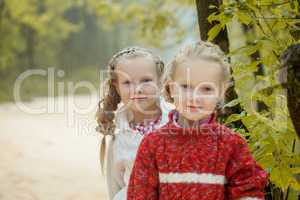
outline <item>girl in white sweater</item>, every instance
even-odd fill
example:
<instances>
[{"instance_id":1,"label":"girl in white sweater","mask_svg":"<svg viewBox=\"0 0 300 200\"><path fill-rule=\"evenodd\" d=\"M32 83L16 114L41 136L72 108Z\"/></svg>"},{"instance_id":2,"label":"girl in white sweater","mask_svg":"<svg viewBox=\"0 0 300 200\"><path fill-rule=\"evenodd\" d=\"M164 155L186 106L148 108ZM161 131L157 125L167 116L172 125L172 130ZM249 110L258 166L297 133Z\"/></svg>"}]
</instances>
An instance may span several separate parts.
<instances>
[{"instance_id":1,"label":"girl in white sweater","mask_svg":"<svg viewBox=\"0 0 300 200\"><path fill-rule=\"evenodd\" d=\"M138 147L144 135L164 125L167 121L168 107L159 96L160 86L160 77L163 71L164 65L160 58L147 49L136 47L132 47L119 51L110 61L108 67L108 78L106 82L106 93L103 99L99 102L99 106L97 114L98 131L104 135L112 135L108 148L106 163L106 174L109 197L110 200L126 200L128 182ZM105 142L105 138L102 140L100 158L102 164L104 159Z\"/></svg>"}]
</instances>

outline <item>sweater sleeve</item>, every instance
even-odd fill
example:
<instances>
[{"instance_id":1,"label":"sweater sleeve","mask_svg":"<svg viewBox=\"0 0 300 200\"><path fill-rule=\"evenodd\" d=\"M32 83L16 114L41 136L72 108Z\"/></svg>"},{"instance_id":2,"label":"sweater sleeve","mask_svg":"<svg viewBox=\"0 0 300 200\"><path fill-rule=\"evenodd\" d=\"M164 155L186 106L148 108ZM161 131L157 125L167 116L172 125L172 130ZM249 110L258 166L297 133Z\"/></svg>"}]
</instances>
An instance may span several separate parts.
<instances>
[{"instance_id":1,"label":"sweater sleeve","mask_svg":"<svg viewBox=\"0 0 300 200\"><path fill-rule=\"evenodd\" d=\"M108 146L107 158L106 175L106 179L108 192L109 200L112 200L116 194L120 191L125 184L123 183L122 174L123 172L120 170L116 168L116 164L114 162L113 152L114 148L114 141L112 138Z\"/></svg>"},{"instance_id":2,"label":"sweater sleeve","mask_svg":"<svg viewBox=\"0 0 300 200\"><path fill-rule=\"evenodd\" d=\"M129 183L127 196L127 200L158 200L158 183L159 185L158 176L158 171L155 159L155 148L152 141L150 134L145 136L142 141L139 147L134 166L131 174Z\"/></svg>"},{"instance_id":3,"label":"sweater sleeve","mask_svg":"<svg viewBox=\"0 0 300 200\"><path fill-rule=\"evenodd\" d=\"M268 174L259 166L252 156L247 144L244 139L237 135L235 135L233 150L230 159L226 168L226 177L227 181L226 188L226 193L227 199L232 200L264 200L264 189L267 183L268 178Z\"/></svg>"}]
</instances>

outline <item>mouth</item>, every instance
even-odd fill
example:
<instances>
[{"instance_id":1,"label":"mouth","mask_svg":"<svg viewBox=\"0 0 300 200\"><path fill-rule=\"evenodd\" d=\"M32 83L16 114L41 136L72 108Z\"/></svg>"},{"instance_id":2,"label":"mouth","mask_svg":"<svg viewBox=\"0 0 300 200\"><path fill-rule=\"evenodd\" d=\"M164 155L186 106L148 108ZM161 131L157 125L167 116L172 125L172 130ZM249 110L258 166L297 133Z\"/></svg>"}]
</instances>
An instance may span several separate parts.
<instances>
[{"instance_id":1,"label":"mouth","mask_svg":"<svg viewBox=\"0 0 300 200\"><path fill-rule=\"evenodd\" d=\"M132 97L129 99L134 100L143 100L148 98L144 96L135 96L137 97Z\"/></svg>"},{"instance_id":2,"label":"mouth","mask_svg":"<svg viewBox=\"0 0 300 200\"><path fill-rule=\"evenodd\" d=\"M197 111L201 109L203 107L191 105L186 106L192 111Z\"/></svg>"}]
</instances>

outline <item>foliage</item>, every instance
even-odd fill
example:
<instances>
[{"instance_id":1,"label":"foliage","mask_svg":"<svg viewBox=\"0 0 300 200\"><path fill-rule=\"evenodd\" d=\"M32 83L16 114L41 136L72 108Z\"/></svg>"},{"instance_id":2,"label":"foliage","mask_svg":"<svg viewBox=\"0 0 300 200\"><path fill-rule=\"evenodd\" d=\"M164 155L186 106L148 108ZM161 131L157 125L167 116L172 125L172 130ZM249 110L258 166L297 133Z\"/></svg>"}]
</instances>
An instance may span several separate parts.
<instances>
[{"instance_id":1,"label":"foliage","mask_svg":"<svg viewBox=\"0 0 300 200\"><path fill-rule=\"evenodd\" d=\"M90 9L97 13L97 15L103 17L105 19L106 24L125 24L129 26L134 38L139 42L147 44L147 46L162 48L169 46L174 46L174 44L182 42L187 33L187 28L186 26L191 24L190 19L182 20L183 16L189 11L191 11L191 6L194 6L194 1L188 0L178 0L174 1L168 0L146 1L113 1L115 2L107 1L101 1L87 0L91 4ZM196 30L194 26L192 29ZM187 23L183 23L184 20Z\"/></svg>"},{"instance_id":2,"label":"foliage","mask_svg":"<svg viewBox=\"0 0 300 200\"><path fill-rule=\"evenodd\" d=\"M40 46L38 41L47 40L48 44L54 43L55 41L59 41L67 37L72 32L76 31L79 27L77 25L70 23L62 17L63 12L71 6L71 3L69 3L58 1L45 1L43 2L35 0L26 0L22 1L14 0L4 1L3 0L1 10L1 50L1 63L0 68L3 69L16 64L17 60L14 56L17 54L21 54L28 48L27 43L31 38L30 37L36 36L32 42L34 45L38 45L36 51L40 51L40 48L45 48L45 46Z\"/></svg>"},{"instance_id":3,"label":"foliage","mask_svg":"<svg viewBox=\"0 0 300 200\"><path fill-rule=\"evenodd\" d=\"M226 106L234 106L238 104L242 107L243 111L242 113L229 116L227 120L228 124L234 121L241 120L246 129L238 129L248 140L255 157L262 166L270 172L270 181L278 188L282 190L286 199L288 194L289 188L299 192L300 186L296 176L300 173L299 141L289 117L285 92L279 79L279 75L283 72L280 65L279 55L290 45L294 43L299 42L296 33L299 29L299 5L297 1L290 1L266 0L262 1L246 0L240 0L236 1L227 1L220 7L218 12L213 13L209 18L209 22L218 21L217 25L208 32L210 41L224 28L227 27L232 31L232 24L237 22L243 26L247 37L247 41L239 47L234 49L231 47L230 55L232 59L232 74L235 84L235 90L239 96ZM257 107L258 103L264 105L263 110Z\"/></svg>"}]
</instances>

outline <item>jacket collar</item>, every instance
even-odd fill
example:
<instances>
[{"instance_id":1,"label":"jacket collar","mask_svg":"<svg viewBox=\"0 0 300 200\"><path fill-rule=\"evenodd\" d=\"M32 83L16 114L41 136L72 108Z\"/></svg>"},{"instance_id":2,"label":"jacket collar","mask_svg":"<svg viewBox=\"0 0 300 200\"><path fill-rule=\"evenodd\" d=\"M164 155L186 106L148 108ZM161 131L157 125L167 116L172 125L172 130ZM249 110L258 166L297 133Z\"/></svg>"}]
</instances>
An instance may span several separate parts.
<instances>
[{"instance_id":1,"label":"jacket collar","mask_svg":"<svg viewBox=\"0 0 300 200\"><path fill-rule=\"evenodd\" d=\"M208 118L194 123L196 124L192 127L182 127L177 123L176 118L178 115L178 111L176 110L171 110L168 116L169 120L166 126L164 126L165 131L172 133L191 134L197 134L202 133L200 134L208 133L210 134L215 131L213 131L213 126L214 128L217 124L216 117L216 113L212 113Z\"/></svg>"}]
</instances>

